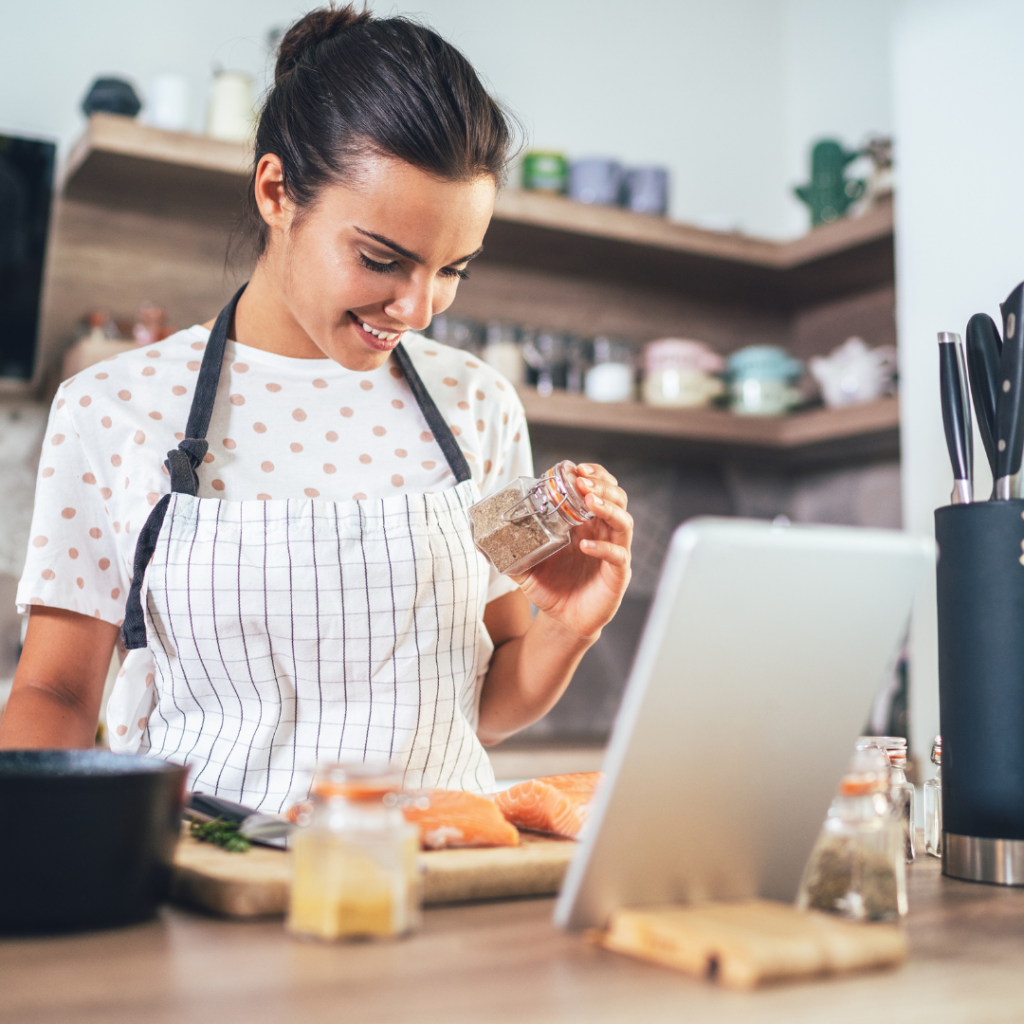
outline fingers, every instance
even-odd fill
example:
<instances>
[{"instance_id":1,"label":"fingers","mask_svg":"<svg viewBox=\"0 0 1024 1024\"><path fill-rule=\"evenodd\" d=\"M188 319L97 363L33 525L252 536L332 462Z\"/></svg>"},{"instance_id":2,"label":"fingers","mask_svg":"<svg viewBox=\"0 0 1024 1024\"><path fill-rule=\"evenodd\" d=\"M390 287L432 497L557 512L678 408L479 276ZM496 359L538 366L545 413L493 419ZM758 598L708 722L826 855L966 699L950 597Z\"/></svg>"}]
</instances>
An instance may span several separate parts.
<instances>
[{"instance_id":1,"label":"fingers","mask_svg":"<svg viewBox=\"0 0 1024 1024\"><path fill-rule=\"evenodd\" d=\"M589 510L613 530L626 535L628 545L632 534L633 526L633 519L622 505L610 500L605 500L594 491L586 494L585 502Z\"/></svg>"},{"instance_id":2,"label":"fingers","mask_svg":"<svg viewBox=\"0 0 1024 1024\"><path fill-rule=\"evenodd\" d=\"M629 501L625 491L618 486L614 478L601 468L600 473L596 473L591 476L577 476L577 488L584 497L593 494L600 498L605 502L610 502L625 509Z\"/></svg>"},{"instance_id":3,"label":"fingers","mask_svg":"<svg viewBox=\"0 0 1024 1024\"><path fill-rule=\"evenodd\" d=\"M612 476L604 467L598 464L590 463L584 463L577 466L577 473L581 476L596 479L602 479L614 485L618 483L617 479Z\"/></svg>"},{"instance_id":4,"label":"fingers","mask_svg":"<svg viewBox=\"0 0 1024 1024\"><path fill-rule=\"evenodd\" d=\"M628 568L630 558L628 549L624 546L607 541L581 540L580 549L584 554L601 560L617 568Z\"/></svg>"}]
</instances>

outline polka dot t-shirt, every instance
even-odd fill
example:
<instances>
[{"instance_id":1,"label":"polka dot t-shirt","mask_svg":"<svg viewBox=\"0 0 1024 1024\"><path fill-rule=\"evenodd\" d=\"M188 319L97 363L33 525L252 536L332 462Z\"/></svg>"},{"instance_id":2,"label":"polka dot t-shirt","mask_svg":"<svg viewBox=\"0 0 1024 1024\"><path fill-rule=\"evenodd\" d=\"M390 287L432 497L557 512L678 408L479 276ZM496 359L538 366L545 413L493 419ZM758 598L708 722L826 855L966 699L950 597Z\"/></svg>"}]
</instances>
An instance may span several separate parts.
<instances>
[{"instance_id":1,"label":"polka dot t-shirt","mask_svg":"<svg viewBox=\"0 0 1024 1024\"><path fill-rule=\"evenodd\" d=\"M196 325L162 341L91 366L60 386L52 407L40 462L30 544L16 602L22 615L33 604L60 607L118 624L123 620L137 537L154 503L171 489L164 459L183 437L208 330ZM345 501L449 489L456 482L403 376L391 358L374 372L350 371L331 359L293 359L228 341L208 436L209 451L199 471L199 497L236 501L299 498ZM518 476L532 474L532 461L523 408L512 386L495 371L467 353L407 333L403 343L428 390L457 438L483 496ZM488 601L515 589L515 583L492 570Z\"/></svg>"}]
</instances>

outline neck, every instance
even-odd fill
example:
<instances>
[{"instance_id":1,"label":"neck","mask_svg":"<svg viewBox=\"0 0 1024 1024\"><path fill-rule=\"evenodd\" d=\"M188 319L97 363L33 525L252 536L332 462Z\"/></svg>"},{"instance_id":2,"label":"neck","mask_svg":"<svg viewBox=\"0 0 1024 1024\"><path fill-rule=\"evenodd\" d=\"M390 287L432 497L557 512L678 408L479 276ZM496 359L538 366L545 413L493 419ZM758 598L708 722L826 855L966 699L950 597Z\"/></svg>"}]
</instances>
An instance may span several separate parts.
<instances>
[{"instance_id":1,"label":"neck","mask_svg":"<svg viewBox=\"0 0 1024 1024\"><path fill-rule=\"evenodd\" d=\"M280 277L269 264L272 259L268 256L260 260L253 272L248 286L238 302L233 322L229 327L228 336L241 344L291 358L310 359L323 359L326 355L296 320L279 285Z\"/></svg>"}]
</instances>

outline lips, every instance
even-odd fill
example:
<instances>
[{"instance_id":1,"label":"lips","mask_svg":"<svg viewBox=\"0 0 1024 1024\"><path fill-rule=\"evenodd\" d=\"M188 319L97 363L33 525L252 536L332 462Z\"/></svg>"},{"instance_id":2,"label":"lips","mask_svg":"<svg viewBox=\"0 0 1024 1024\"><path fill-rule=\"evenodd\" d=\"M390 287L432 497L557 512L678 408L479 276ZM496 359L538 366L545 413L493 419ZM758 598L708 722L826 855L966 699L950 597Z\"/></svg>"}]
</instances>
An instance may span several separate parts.
<instances>
[{"instance_id":1,"label":"lips","mask_svg":"<svg viewBox=\"0 0 1024 1024\"><path fill-rule=\"evenodd\" d=\"M367 324L349 310L349 315L357 332L368 346L377 351L390 352L398 345L404 332L388 332L382 329L372 328L372 325ZM375 330L380 333L371 333Z\"/></svg>"}]
</instances>

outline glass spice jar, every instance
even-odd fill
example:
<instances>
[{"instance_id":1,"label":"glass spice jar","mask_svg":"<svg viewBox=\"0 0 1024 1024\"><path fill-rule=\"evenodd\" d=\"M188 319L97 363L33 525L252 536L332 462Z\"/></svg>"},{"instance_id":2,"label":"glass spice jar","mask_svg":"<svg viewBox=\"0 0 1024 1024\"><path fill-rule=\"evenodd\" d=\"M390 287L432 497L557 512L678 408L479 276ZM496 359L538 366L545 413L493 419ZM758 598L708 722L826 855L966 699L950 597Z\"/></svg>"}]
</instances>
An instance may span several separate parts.
<instances>
[{"instance_id":1,"label":"glass spice jar","mask_svg":"<svg viewBox=\"0 0 1024 1024\"><path fill-rule=\"evenodd\" d=\"M902 827L891 811L889 796L889 769L884 753L873 746L856 750L805 869L797 900L798 908L822 910L860 921L894 920L907 913L906 878Z\"/></svg>"},{"instance_id":2,"label":"glass spice jar","mask_svg":"<svg viewBox=\"0 0 1024 1024\"><path fill-rule=\"evenodd\" d=\"M401 808L402 773L385 764L356 763L328 766L317 771L311 794L312 808L309 820L294 832L290 840L292 880L287 928L294 935L325 940L398 937L414 930L419 926L421 894L418 868L419 830L405 821Z\"/></svg>"},{"instance_id":3,"label":"glass spice jar","mask_svg":"<svg viewBox=\"0 0 1024 1024\"><path fill-rule=\"evenodd\" d=\"M570 530L594 517L577 488L576 464L565 459L550 469L539 479L520 477L504 488L470 507L468 511L475 544L500 573L511 575L523 574L570 543Z\"/></svg>"},{"instance_id":4,"label":"glass spice jar","mask_svg":"<svg viewBox=\"0 0 1024 1024\"><path fill-rule=\"evenodd\" d=\"M934 857L941 858L943 842L941 776L942 736L936 736L932 746L930 758L936 769L934 777L925 781L923 785L925 847L926 853Z\"/></svg>"},{"instance_id":5,"label":"glass spice jar","mask_svg":"<svg viewBox=\"0 0 1024 1024\"><path fill-rule=\"evenodd\" d=\"M905 855L907 863L913 863L916 853L915 803L915 788L907 779L905 771L907 758L907 739L903 737L881 736L864 736L858 742L858 746L873 746L883 751L887 758L890 768L890 799L894 813L902 823L905 837Z\"/></svg>"}]
</instances>

